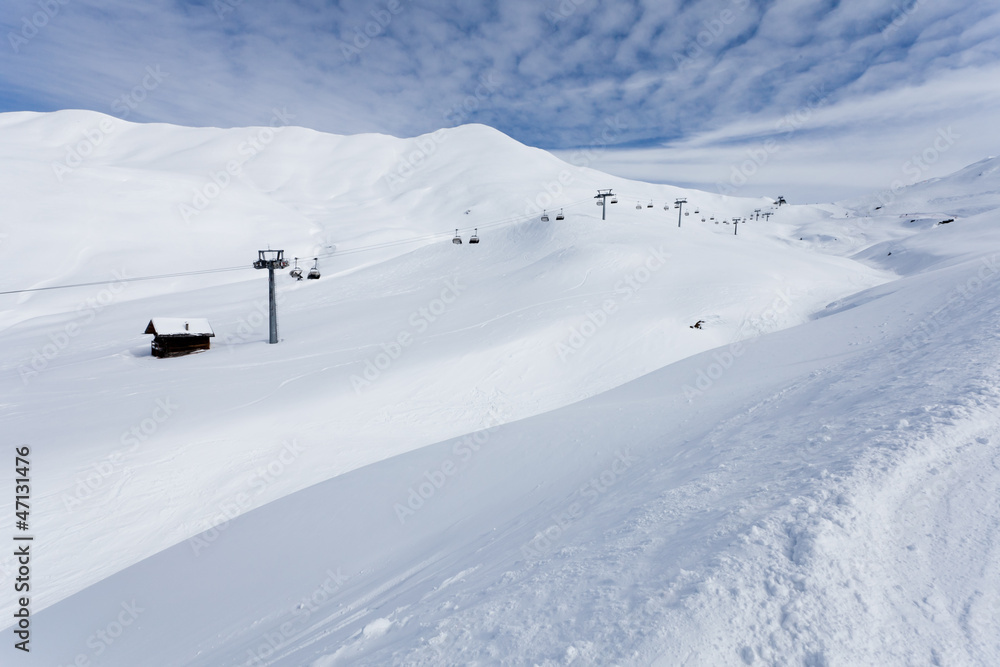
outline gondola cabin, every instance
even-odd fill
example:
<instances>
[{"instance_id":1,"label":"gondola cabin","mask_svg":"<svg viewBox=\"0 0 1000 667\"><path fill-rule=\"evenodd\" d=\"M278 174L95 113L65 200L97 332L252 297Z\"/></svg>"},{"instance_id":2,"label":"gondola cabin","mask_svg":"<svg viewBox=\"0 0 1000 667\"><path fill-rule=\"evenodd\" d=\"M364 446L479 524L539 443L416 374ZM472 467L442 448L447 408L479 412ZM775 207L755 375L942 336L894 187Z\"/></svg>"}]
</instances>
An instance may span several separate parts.
<instances>
[{"instance_id":1,"label":"gondola cabin","mask_svg":"<svg viewBox=\"0 0 1000 667\"><path fill-rule=\"evenodd\" d=\"M210 338L215 336L210 324L206 318L154 318L149 321L144 334L152 334L154 338L151 345L152 355L160 358L180 356L210 349Z\"/></svg>"}]
</instances>

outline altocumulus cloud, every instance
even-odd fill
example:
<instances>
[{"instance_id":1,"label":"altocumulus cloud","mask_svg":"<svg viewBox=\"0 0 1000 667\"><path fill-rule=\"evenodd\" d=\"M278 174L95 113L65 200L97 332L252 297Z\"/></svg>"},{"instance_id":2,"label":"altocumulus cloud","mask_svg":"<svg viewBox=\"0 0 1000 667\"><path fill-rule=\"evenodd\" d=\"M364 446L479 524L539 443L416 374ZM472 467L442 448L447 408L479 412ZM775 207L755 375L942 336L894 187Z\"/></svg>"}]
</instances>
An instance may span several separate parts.
<instances>
[{"instance_id":1,"label":"altocumulus cloud","mask_svg":"<svg viewBox=\"0 0 1000 667\"><path fill-rule=\"evenodd\" d=\"M795 175L805 190L819 182L852 188L883 179L938 126L963 125L971 137L982 128L998 85L990 81L1000 53L1000 6L951 0L773 0L718 0L710 3L573 0L462 2L455 0L296 0L274 4L256 0L152 0L138 4L119 0L9 0L0 11L4 37L2 110L86 108L121 116L113 104L141 85L150 68L169 75L130 110L129 120L224 126L264 124L275 106L290 109L299 124L333 133L380 132L409 137L458 122L486 123L526 143L558 151L588 145L609 117L623 124L622 151L611 151L596 166L646 180L666 180L716 189L747 150L773 137L782 146L740 194L755 194ZM856 158L838 153L844 139L861 135L876 158L863 176L843 166ZM489 96L458 116L453 113L486 77L498 83ZM981 152L996 144L996 131L989 129L974 149ZM979 159L958 143L948 160ZM781 119L809 114L790 134ZM973 80L980 82L978 97L967 88ZM952 92L951 104L941 98L942 90Z\"/></svg>"}]
</instances>

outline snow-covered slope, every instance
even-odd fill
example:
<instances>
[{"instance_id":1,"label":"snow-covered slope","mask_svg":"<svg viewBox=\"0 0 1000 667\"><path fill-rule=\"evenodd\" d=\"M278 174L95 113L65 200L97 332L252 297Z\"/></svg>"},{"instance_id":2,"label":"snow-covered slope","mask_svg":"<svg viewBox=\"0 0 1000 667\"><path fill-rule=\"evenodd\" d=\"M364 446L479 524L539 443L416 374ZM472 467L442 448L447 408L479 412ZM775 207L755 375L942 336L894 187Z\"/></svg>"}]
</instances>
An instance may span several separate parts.
<instances>
[{"instance_id":1,"label":"snow-covered slope","mask_svg":"<svg viewBox=\"0 0 1000 667\"><path fill-rule=\"evenodd\" d=\"M478 125L409 140L377 136L339 137L282 127L196 215L184 208L252 138L262 143L264 129L219 130L133 125L84 112L0 116L0 166L11 211L3 246L17 263L0 290L81 282L246 265L269 243L299 257L323 256L321 281L279 280L282 344L266 346L265 277L252 270L0 296L5 430L36 453L37 606L39 633L57 637L32 657L65 665L81 655L100 664L294 664L654 662L691 664L883 662L996 658L996 595L988 590L997 522L989 508L967 517L995 487L996 271L996 172L951 180L955 224L914 224L862 202L818 207L782 206L770 221L715 225L768 203L630 182L569 165ZM152 316L208 317L218 334L209 353L168 360L152 359L142 328ZM67 174L53 166L81 134L104 123L114 127L84 163ZM914 211L945 196L940 180L906 190ZM603 223L592 195L608 186L622 198ZM109 642L98 634L122 614L137 619ZM483 238L479 246L449 242L455 227ZM566 221L541 222L534 206L566 211ZM944 485L915 511L911 500L931 482ZM678 229L673 199L684 196L692 212ZM939 565L956 559L970 566L960 576Z\"/></svg>"}]
</instances>

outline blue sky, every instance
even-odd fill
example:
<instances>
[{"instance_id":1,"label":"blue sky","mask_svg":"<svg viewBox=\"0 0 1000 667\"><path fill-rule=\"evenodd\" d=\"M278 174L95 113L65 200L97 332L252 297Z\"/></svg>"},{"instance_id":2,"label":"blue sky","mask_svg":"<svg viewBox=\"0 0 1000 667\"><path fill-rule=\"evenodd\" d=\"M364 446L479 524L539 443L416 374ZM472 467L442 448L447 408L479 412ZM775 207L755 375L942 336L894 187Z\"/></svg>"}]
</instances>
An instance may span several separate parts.
<instances>
[{"instance_id":1,"label":"blue sky","mask_svg":"<svg viewBox=\"0 0 1000 667\"><path fill-rule=\"evenodd\" d=\"M525 143L546 148L569 160L628 177L746 195L783 194L798 201L829 200L885 188L895 179L912 180L904 164L924 154L921 175L939 176L1000 151L1000 3L951 0L806 0L634 1L562 0L483 2L408 0L266 2L262 0L4 0L0 15L5 44L0 45L0 111L88 108L135 121L223 127L268 123L275 107L289 110L296 124L334 133L380 132L405 137L467 122L486 123ZM932 149L943 131L952 139L945 150Z\"/></svg>"}]
</instances>

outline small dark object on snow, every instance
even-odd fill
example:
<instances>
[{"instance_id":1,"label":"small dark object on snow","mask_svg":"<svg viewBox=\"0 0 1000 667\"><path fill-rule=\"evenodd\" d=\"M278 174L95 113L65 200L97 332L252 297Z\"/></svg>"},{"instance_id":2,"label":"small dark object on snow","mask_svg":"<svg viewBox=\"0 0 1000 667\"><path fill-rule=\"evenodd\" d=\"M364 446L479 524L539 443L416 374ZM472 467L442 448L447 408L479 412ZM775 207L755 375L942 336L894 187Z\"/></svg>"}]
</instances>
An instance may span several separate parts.
<instances>
[{"instance_id":1,"label":"small dark object on snow","mask_svg":"<svg viewBox=\"0 0 1000 667\"><path fill-rule=\"evenodd\" d=\"M697 329L701 329L703 324L706 322L704 320L699 320L699 321L694 324L695 325L690 325L689 328Z\"/></svg>"},{"instance_id":2,"label":"small dark object on snow","mask_svg":"<svg viewBox=\"0 0 1000 667\"><path fill-rule=\"evenodd\" d=\"M887 256L891 256L892 253L890 251Z\"/></svg>"},{"instance_id":3,"label":"small dark object on snow","mask_svg":"<svg viewBox=\"0 0 1000 667\"><path fill-rule=\"evenodd\" d=\"M948 224L954 221L954 218L950 219L944 220L938 223L939 224Z\"/></svg>"}]
</instances>

